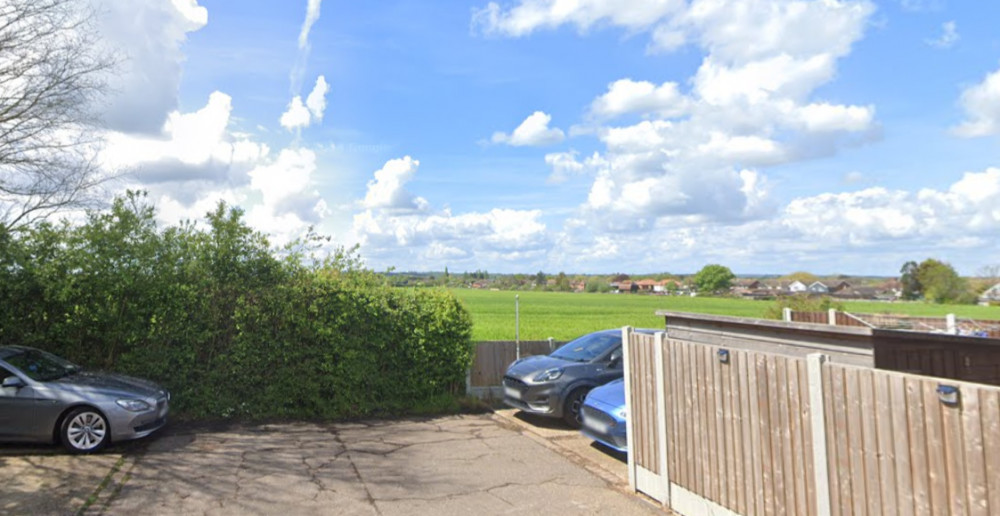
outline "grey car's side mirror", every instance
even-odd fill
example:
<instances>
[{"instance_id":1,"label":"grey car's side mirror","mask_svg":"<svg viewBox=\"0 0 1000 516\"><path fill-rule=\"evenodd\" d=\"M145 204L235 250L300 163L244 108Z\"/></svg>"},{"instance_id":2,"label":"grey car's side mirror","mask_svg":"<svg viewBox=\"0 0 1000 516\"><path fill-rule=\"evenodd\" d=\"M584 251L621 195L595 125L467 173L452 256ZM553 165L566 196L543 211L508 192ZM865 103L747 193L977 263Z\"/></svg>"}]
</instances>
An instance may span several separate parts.
<instances>
[{"instance_id":1,"label":"grey car's side mirror","mask_svg":"<svg viewBox=\"0 0 1000 516\"><path fill-rule=\"evenodd\" d=\"M3 379L2 386L4 388L20 388L25 386L25 383L19 377L15 376L9 376Z\"/></svg>"}]
</instances>

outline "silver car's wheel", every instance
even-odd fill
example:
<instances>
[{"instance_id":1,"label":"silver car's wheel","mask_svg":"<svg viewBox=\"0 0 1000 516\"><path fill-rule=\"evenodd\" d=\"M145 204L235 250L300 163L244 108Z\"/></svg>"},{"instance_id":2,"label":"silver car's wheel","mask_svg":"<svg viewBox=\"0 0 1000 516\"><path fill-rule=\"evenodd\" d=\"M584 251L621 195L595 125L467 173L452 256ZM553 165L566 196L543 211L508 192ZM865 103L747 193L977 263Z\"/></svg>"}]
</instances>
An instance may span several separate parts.
<instances>
[{"instance_id":1,"label":"silver car's wheel","mask_svg":"<svg viewBox=\"0 0 1000 516\"><path fill-rule=\"evenodd\" d=\"M71 453L88 453L96 451L103 447L109 441L109 428L106 418L94 409L86 408L78 408L69 413L64 420L61 430L61 437L62 443Z\"/></svg>"},{"instance_id":2,"label":"silver car's wheel","mask_svg":"<svg viewBox=\"0 0 1000 516\"><path fill-rule=\"evenodd\" d=\"M567 396L564 406L563 414L563 418L567 425L575 429L582 427L582 405L585 398L590 389L582 387L574 390Z\"/></svg>"}]
</instances>

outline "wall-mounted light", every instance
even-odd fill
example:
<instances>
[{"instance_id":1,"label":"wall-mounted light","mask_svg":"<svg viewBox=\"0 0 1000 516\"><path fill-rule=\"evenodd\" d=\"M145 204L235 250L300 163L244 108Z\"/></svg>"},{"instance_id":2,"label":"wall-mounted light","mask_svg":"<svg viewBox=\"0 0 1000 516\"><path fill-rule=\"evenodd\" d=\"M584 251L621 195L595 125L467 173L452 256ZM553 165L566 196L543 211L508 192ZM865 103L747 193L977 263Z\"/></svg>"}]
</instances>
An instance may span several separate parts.
<instances>
[{"instance_id":1,"label":"wall-mounted light","mask_svg":"<svg viewBox=\"0 0 1000 516\"><path fill-rule=\"evenodd\" d=\"M720 363L724 364L728 364L730 359L730 355L729 350L725 349L719 349L717 352L718 359Z\"/></svg>"},{"instance_id":2,"label":"wall-mounted light","mask_svg":"<svg viewBox=\"0 0 1000 516\"><path fill-rule=\"evenodd\" d=\"M938 394L940 401L945 404L951 406L958 405L960 398L960 392L958 387L951 385L939 384L936 390Z\"/></svg>"}]
</instances>

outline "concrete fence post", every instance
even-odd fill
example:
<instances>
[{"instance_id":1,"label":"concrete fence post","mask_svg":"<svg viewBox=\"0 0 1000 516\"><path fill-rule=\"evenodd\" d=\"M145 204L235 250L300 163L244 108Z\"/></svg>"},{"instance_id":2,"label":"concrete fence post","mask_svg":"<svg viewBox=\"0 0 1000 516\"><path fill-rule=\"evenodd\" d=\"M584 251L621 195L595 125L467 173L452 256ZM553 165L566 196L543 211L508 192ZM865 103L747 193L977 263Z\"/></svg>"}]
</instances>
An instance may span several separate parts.
<instances>
[{"instance_id":1,"label":"concrete fence post","mask_svg":"<svg viewBox=\"0 0 1000 516\"><path fill-rule=\"evenodd\" d=\"M807 356L807 366L811 422L814 471L814 482L817 506L817 515L822 516L831 516L831 496L829 482L826 427L823 394L822 369L828 358L826 355L816 353Z\"/></svg>"},{"instance_id":2,"label":"concrete fence post","mask_svg":"<svg viewBox=\"0 0 1000 516\"><path fill-rule=\"evenodd\" d=\"M622 329L623 375L624 375L626 410L628 417L634 421L635 407L632 406L632 390L631 380L632 360L629 343L633 328L625 325ZM627 453L627 464L629 484L631 490L636 492L636 466L634 449L637 450L634 433L635 424L627 424L626 429L627 448L634 453Z\"/></svg>"},{"instance_id":3,"label":"concrete fence post","mask_svg":"<svg viewBox=\"0 0 1000 516\"><path fill-rule=\"evenodd\" d=\"M788 307L784 307L783 310L782 315L783 321L788 322L792 322L792 309Z\"/></svg>"},{"instance_id":4,"label":"concrete fence post","mask_svg":"<svg viewBox=\"0 0 1000 516\"><path fill-rule=\"evenodd\" d=\"M958 330L957 323L955 314L949 312L946 316L947 333L953 335L958 335Z\"/></svg>"},{"instance_id":5,"label":"concrete fence post","mask_svg":"<svg viewBox=\"0 0 1000 516\"><path fill-rule=\"evenodd\" d=\"M836 326L837 324L837 309L833 308L832 308L828 310L828 324L831 325Z\"/></svg>"},{"instance_id":6,"label":"concrete fence post","mask_svg":"<svg viewBox=\"0 0 1000 516\"><path fill-rule=\"evenodd\" d=\"M655 337L655 376L657 400L657 409L656 436L660 453L659 461L660 479L660 491L663 497L663 503L664 507L670 507L670 482L668 454L672 450L668 450L667 429L667 398L673 393L667 393L664 362L664 355L667 344L667 332L656 332Z\"/></svg>"}]
</instances>

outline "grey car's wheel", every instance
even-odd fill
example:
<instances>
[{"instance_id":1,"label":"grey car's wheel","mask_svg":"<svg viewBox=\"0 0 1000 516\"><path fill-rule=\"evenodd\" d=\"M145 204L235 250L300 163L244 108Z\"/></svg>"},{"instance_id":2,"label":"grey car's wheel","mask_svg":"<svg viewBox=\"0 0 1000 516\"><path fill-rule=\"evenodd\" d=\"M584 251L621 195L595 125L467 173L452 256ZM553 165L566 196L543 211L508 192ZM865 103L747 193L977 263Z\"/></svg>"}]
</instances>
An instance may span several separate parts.
<instances>
[{"instance_id":1,"label":"grey car's wheel","mask_svg":"<svg viewBox=\"0 0 1000 516\"><path fill-rule=\"evenodd\" d=\"M73 410L64 418L60 433L61 442L66 449L72 453L89 453L97 451L106 445L110 438L110 430L107 420L101 413L94 409L85 407L81 407Z\"/></svg>"},{"instance_id":2,"label":"grey car's wheel","mask_svg":"<svg viewBox=\"0 0 1000 516\"><path fill-rule=\"evenodd\" d=\"M582 426L582 405L585 398L590 389L585 387L581 387L573 390L567 397L564 403L563 416L564 421L572 428L577 429Z\"/></svg>"}]
</instances>

